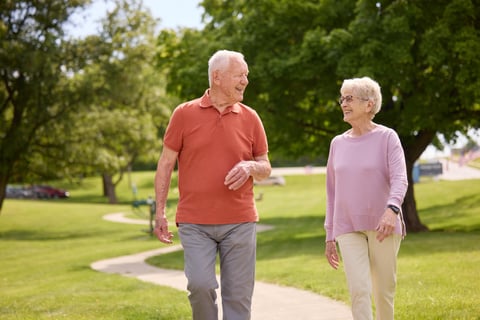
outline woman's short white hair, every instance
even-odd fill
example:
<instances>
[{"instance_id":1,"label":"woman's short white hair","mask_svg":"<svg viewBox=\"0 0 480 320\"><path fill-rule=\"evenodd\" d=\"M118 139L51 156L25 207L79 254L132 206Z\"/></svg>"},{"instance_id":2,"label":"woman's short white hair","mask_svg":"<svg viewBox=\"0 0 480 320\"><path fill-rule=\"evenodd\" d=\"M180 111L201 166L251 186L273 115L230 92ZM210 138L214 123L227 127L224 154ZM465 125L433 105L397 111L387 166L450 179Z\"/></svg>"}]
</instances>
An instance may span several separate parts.
<instances>
[{"instance_id":1,"label":"woman's short white hair","mask_svg":"<svg viewBox=\"0 0 480 320\"><path fill-rule=\"evenodd\" d=\"M227 69L232 59L239 59L245 62L243 53L234 51L224 50L219 50L212 55L208 62L208 70L209 84L211 88L212 82L212 76L214 71Z\"/></svg>"},{"instance_id":2,"label":"woman's short white hair","mask_svg":"<svg viewBox=\"0 0 480 320\"><path fill-rule=\"evenodd\" d=\"M380 85L372 79L368 77L363 77L361 78L345 79L342 84L341 91L344 89L349 89L353 91L356 96L367 99L372 100L374 103L371 113L373 118L381 109L382 101L382 97Z\"/></svg>"}]
</instances>

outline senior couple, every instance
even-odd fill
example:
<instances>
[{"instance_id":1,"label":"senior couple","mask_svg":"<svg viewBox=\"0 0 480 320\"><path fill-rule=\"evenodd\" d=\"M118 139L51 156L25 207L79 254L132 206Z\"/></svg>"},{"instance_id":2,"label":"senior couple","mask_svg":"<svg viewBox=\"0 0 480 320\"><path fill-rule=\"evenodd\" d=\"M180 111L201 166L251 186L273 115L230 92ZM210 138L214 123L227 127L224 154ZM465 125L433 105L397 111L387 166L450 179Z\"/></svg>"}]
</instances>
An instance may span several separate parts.
<instances>
[{"instance_id":1,"label":"senior couple","mask_svg":"<svg viewBox=\"0 0 480 320\"><path fill-rule=\"evenodd\" d=\"M178 166L179 199L175 219L180 240L184 250L184 265L193 320L218 320L217 293L218 285L215 270L217 255L220 261L221 289L224 320L250 320L255 276L256 244L256 224L259 219L254 199L253 181L268 178L271 172L266 134L261 120L256 111L242 103L248 81L249 69L243 55L236 51L219 50L208 61L209 87L201 97L181 104L174 109L165 134L155 177L156 210L154 234L163 243L171 244L173 235L169 228L166 213L166 204L172 171ZM405 233L401 207L407 186L405 163L402 147L395 131L372 121L375 115L380 111L382 100L379 84L368 77L345 80L340 89L340 104L344 119L352 128L335 137L331 142L327 166L326 250L324 255L335 270L340 266L339 246L351 298L353 319L373 319L371 297L373 292L377 320L393 319L394 299L396 280L396 260L401 241Z\"/></svg>"}]
</instances>

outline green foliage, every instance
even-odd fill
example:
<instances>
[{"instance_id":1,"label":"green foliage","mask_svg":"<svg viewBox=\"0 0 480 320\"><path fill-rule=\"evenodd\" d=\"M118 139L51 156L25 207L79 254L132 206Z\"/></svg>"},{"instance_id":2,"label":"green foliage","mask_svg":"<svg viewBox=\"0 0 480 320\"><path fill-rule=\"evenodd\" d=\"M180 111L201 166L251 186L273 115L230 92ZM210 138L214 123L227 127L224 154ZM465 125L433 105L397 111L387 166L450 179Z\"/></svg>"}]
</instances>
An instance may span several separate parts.
<instances>
[{"instance_id":1,"label":"green foliage","mask_svg":"<svg viewBox=\"0 0 480 320\"><path fill-rule=\"evenodd\" d=\"M345 129L335 102L341 82L345 78L368 75L378 80L383 89L384 109L378 116L379 121L396 129L404 141L409 161L414 161L434 138L436 133L444 133L450 140L458 130L465 131L470 127L478 127L478 103L480 59L477 54L480 41L478 31L479 8L471 1L464 0L424 1L383 1L275 1L269 0L224 2L202 1L209 23L196 38L218 39L215 44L243 52L249 61L251 82L247 91L246 102L256 108L264 119L273 152L292 155L326 154L331 137ZM176 35L174 46L170 41L162 42L165 54L159 57L160 63L174 59L183 62L175 65L175 77L169 78L169 89L188 88L191 81L185 74L196 66L204 65L208 57L206 50L196 51L197 61L186 60L193 52L184 49L192 44L190 33ZM194 93L180 90L174 92L185 98L191 98Z\"/></svg>"},{"instance_id":2,"label":"green foliage","mask_svg":"<svg viewBox=\"0 0 480 320\"><path fill-rule=\"evenodd\" d=\"M408 1L376 1L372 0L342 1L251 0L235 1L204 0L202 4L208 23L196 38L215 39L214 45L244 52L250 69L250 83L245 96L245 102L257 110L262 118L268 135L271 158L326 157L331 139L349 127L341 119L341 112L336 101L342 81L347 78L369 76L378 81L382 88L383 109L375 118L376 122L389 126L398 132L405 151L409 180L412 181L411 168L429 144L438 142L437 135L442 134L449 141L454 140L458 134L480 126L480 58L478 54L480 43L479 25L480 9L474 0ZM175 39L175 45L164 42L171 50L163 49L167 54L159 57L159 63L173 59L184 62L192 53L186 49L190 42L180 34ZM426 229L418 219L412 183L407 193L404 207L407 217L407 229L417 231ZM183 70L196 69L208 59L206 50L198 52L197 61L175 65L175 74L182 74ZM167 88L174 89L189 87L192 78L171 77ZM193 97L180 89L171 91L186 99Z\"/></svg>"},{"instance_id":3,"label":"green foliage","mask_svg":"<svg viewBox=\"0 0 480 320\"><path fill-rule=\"evenodd\" d=\"M178 34L172 30L161 30L157 43L157 52L156 60L157 68L168 73L168 79L167 90L172 95L188 99L192 99L202 95L208 86L208 59L216 50L221 49L212 35L200 33L198 30L186 29L180 30Z\"/></svg>"},{"instance_id":4,"label":"green foliage","mask_svg":"<svg viewBox=\"0 0 480 320\"><path fill-rule=\"evenodd\" d=\"M93 51L86 51L91 58L82 67L82 72L76 75L76 80L84 84L95 95L86 101L85 112L77 115L75 127L79 130L72 135L83 138L78 151L87 155L79 167L88 172L98 172L109 176L118 175L117 183L127 169L139 158L155 161L160 147L157 128L154 121L159 120L159 128L165 122L167 111L159 98L163 93L160 89L164 74L155 72L152 67L152 60L155 54L153 44L156 22L136 1L119 1L114 9L104 20L101 34L80 41ZM78 158L79 153L75 153L73 157Z\"/></svg>"},{"instance_id":5,"label":"green foliage","mask_svg":"<svg viewBox=\"0 0 480 320\"><path fill-rule=\"evenodd\" d=\"M165 94L165 73L154 69L156 22L139 0L117 0L113 9L102 21L102 28L99 34L80 39L66 38L63 29L73 11L91 1L57 1L47 4L41 1L8 1L0 6L0 49L0 72L2 76L0 122L0 210L3 202L5 187L8 181L28 183L57 178L75 179L82 176L94 174L103 174L106 182L105 192L115 202L115 186L135 161L155 162L158 157L162 137L174 99Z\"/></svg>"},{"instance_id":6,"label":"green foliage","mask_svg":"<svg viewBox=\"0 0 480 320\"><path fill-rule=\"evenodd\" d=\"M41 157L50 151L58 153L59 144L51 137L39 133L43 132L49 133L51 127L69 117L76 109L71 107L77 100L78 96L72 92L65 69L74 59L68 43L62 41L63 33L63 26L71 11L86 4L87 1L65 1L51 3L42 1L3 1L0 7L0 170L0 209L3 202L4 189L7 181L13 177L24 177L29 170L29 165L32 159Z\"/></svg>"}]
</instances>

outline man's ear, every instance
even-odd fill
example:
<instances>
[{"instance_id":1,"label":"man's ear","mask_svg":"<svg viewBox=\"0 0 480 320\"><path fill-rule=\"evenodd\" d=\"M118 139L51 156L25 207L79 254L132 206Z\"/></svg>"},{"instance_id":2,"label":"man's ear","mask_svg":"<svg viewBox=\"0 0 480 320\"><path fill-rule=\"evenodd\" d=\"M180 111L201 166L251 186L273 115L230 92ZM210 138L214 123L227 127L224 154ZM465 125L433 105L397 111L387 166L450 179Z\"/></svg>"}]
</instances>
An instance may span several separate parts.
<instances>
[{"instance_id":1,"label":"man's ear","mask_svg":"<svg viewBox=\"0 0 480 320\"><path fill-rule=\"evenodd\" d=\"M220 80L220 72L219 70L215 70L214 72L213 70L212 78L213 82L217 84L218 84L218 83Z\"/></svg>"}]
</instances>

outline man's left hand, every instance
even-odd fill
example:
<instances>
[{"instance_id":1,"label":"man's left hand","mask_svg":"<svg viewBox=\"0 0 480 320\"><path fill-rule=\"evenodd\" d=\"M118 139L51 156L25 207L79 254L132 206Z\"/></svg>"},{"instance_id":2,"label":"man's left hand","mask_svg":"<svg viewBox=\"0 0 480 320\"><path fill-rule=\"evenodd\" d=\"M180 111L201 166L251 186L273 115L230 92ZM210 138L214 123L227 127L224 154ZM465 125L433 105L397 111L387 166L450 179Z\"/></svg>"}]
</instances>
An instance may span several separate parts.
<instances>
[{"instance_id":1,"label":"man's left hand","mask_svg":"<svg viewBox=\"0 0 480 320\"><path fill-rule=\"evenodd\" d=\"M236 190L240 188L250 177L251 173L250 163L247 161L242 161L238 163L230 170L225 178L224 184L231 190Z\"/></svg>"}]
</instances>

